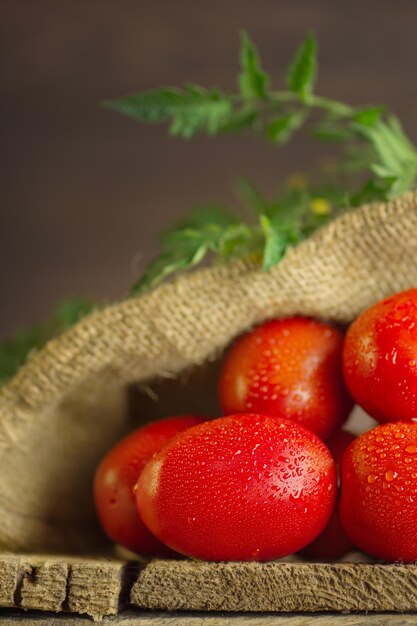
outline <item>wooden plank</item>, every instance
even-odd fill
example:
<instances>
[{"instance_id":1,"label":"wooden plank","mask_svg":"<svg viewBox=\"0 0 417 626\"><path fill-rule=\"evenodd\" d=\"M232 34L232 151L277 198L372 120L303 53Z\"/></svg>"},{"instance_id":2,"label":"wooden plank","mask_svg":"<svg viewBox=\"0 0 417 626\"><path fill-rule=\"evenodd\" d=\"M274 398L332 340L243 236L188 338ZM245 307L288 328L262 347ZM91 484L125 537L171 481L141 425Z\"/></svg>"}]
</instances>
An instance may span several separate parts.
<instances>
[{"instance_id":1,"label":"wooden plank","mask_svg":"<svg viewBox=\"0 0 417 626\"><path fill-rule=\"evenodd\" d=\"M406 612L417 611L417 565L387 565L360 563L313 564L300 562L250 563L215 563L184 560L154 560L145 565L116 559L0 554L0 607L60 612L91 616L95 619L118 614L129 606L146 610L230 612L242 613L283 612L294 613L304 611L314 612L333 611Z\"/></svg>"},{"instance_id":2,"label":"wooden plank","mask_svg":"<svg viewBox=\"0 0 417 626\"><path fill-rule=\"evenodd\" d=\"M119 560L102 558L88 559L58 556L54 557L35 555L16 555L8 554L0 556L0 608L12 607L28 610L38 610L59 612L64 611L88 615L98 620L106 615L114 615L118 613L120 600L123 595L123 585L125 580L130 580L127 574L127 562Z\"/></svg>"},{"instance_id":3,"label":"wooden plank","mask_svg":"<svg viewBox=\"0 0 417 626\"><path fill-rule=\"evenodd\" d=\"M417 565L386 565L359 563L214 563L191 561L151 561L140 573L132 588L131 599L132 604L145 609L258 612L269 611L293 612L298 611L417 611Z\"/></svg>"},{"instance_id":4,"label":"wooden plank","mask_svg":"<svg viewBox=\"0 0 417 626\"><path fill-rule=\"evenodd\" d=\"M70 562L70 571L68 581L68 589L67 608L70 612L89 615L96 619L100 619L104 615L117 615L119 608L119 601L121 597L123 587L125 563L116 561L95 559L87 561Z\"/></svg>"},{"instance_id":5,"label":"wooden plank","mask_svg":"<svg viewBox=\"0 0 417 626\"><path fill-rule=\"evenodd\" d=\"M244 614L225 614L209 615L205 613L195 613L187 614L160 612L139 612L127 611L118 616L102 620L101 625L110 624L114 626L241 626L387 626L414 626L417 622L417 614L400 614L386 613L382 615L371 614L367 615L361 614L344 615L336 614L308 614L278 615L264 614L260 615ZM38 625L59 626L86 625L91 620L87 618L64 615L57 616L49 614L23 614L19 612L0 617L0 623L4 626L27 626Z\"/></svg>"},{"instance_id":6,"label":"wooden plank","mask_svg":"<svg viewBox=\"0 0 417 626\"><path fill-rule=\"evenodd\" d=\"M66 598L67 591L66 586L68 574L68 564L61 560L44 560L43 562L35 559L30 564L21 562L21 570L20 587L17 589L20 594L20 606L25 609L35 609L53 611L61 611Z\"/></svg>"},{"instance_id":7,"label":"wooden plank","mask_svg":"<svg viewBox=\"0 0 417 626\"><path fill-rule=\"evenodd\" d=\"M0 563L0 607L15 607L15 591L18 585L19 563L17 558L6 555L2 555Z\"/></svg>"}]
</instances>

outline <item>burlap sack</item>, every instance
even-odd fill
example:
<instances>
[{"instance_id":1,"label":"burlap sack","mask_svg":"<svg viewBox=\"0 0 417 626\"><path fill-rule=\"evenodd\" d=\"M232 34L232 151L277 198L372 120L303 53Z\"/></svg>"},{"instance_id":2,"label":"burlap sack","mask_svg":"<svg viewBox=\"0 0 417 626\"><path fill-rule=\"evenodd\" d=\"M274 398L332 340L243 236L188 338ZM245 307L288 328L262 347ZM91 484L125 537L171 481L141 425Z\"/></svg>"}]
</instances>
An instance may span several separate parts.
<instances>
[{"instance_id":1,"label":"burlap sack","mask_svg":"<svg viewBox=\"0 0 417 626\"><path fill-rule=\"evenodd\" d=\"M384 296L417 285L417 193L411 193L388 204L368 205L342 217L288 253L281 263L266 273L261 272L252 259L199 271L179 278L173 284L164 284L146 296L123 301L91 315L36 354L0 392L0 541L9 548L48 551L90 550L102 540L93 512L90 492L92 475L98 459L111 443L132 427L126 409L126 385L136 381L150 381L156 377L175 376L191 367L213 359L241 332L268 318L298 313L348 323L362 310ZM186 388L181 388L182 400L163 405L167 413L188 410ZM212 385L202 379L205 396L212 399L215 394ZM204 393L197 393L204 403Z\"/></svg>"}]
</instances>

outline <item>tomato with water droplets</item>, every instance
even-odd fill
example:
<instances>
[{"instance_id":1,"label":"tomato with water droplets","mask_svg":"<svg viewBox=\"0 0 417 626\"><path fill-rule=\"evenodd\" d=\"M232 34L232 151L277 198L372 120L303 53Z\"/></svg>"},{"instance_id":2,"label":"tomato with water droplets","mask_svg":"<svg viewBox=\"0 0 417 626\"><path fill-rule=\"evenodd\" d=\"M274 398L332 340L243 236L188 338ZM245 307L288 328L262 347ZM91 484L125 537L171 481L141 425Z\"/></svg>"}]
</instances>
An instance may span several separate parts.
<instances>
[{"instance_id":1,"label":"tomato with water droplets","mask_svg":"<svg viewBox=\"0 0 417 626\"><path fill-rule=\"evenodd\" d=\"M191 557L212 560L252 560L265 561L293 553L311 542L323 529L333 512L336 489L336 478L333 460L326 446L315 434L298 424L287 420L264 415L240 414L217 419L194 427L180 434L149 461L139 479L135 492L140 516L151 531L158 539L180 553Z\"/></svg>"},{"instance_id":2,"label":"tomato with water droplets","mask_svg":"<svg viewBox=\"0 0 417 626\"><path fill-rule=\"evenodd\" d=\"M401 560L408 563L417 560L417 424L412 422L392 422L377 427L360 435L347 449L342 462L342 494L339 514L342 527L354 544L371 555L389 561Z\"/></svg>"},{"instance_id":3,"label":"tomato with water droplets","mask_svg":"<svg viewBox=\"0 0 417 626\"><path fill-rule=\"evenodd\" d=\"M325 560L337 560L355 548L340 526L338 511L335 511L329 521L322 533L308 546L302 552L303 556L310 559ZM338 475L340 474L340 467L344 453L347 448L355 439L354 435L341 429L337 434L332 437L326 444L330 451L334 459Z\"/></svg>"},{"instance_id":4,"label":"tomato with water droplets","mask_svg":"<svg viewBox=\"0 0 417 626\"><path fill-rule=\"evenodd\" d=\"M376 304L360 315L350 327L347 333L343 356L345 380L355 401L362 406L364 410L381 423L395 421L406 421L417 417L417 289L410 289L387 298Z\"/></svg>"},{"instance_id":5,"label":"tomato with water droplets","mask_svg":"<svg viewBox=\"0 0 417 626\"><path fill-rule=\"evenodd\" d=\"M180 432L202 422L202 418L191 416L179 416L165 419L146 425L127 436L108 452L99 465L96 472L94 482L94 497L97 513L103 529L112 540L134 552L148 556L168 556L172 552L165 546L149 531L140 518L136 508L133 488L147 461L176 435Z\"/></svg>"},{"instance_id":6,"label":"tomato with water droplets","mask_svg":"<svg viewBox=\"0 0 417 626\"><path fill-rule=\"evenodd\" d=\"M303 317L294 317L289 319L273 320L265 323L239 339L231 348L226 357L220 378L220 399L224 414L255 412L286 418L300 423L326 440L345 422L353 406L353 402L344 384L342 370L343 332L331 325Z\"/></svg>"}]
</instances>

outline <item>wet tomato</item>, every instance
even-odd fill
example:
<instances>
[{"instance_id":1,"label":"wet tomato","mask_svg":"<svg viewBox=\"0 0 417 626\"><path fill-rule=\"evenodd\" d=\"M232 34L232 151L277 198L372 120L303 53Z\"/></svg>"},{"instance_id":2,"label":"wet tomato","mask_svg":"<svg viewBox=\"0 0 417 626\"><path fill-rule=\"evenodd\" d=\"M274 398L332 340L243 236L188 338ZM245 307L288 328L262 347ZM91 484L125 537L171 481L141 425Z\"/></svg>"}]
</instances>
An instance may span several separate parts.
<instances>
[{"instance_id":1,"label":"wet tomato","mask_svg":"<svg viewBox=\"0 0 417 626\"><path fill-rule=\"evenodd\" d=\"M401 560L405 562L417 560L417 423L395 422L379 426L359 436L347 449L342 462L342 492L340 508L340 521L343 529L355 545L372 556L391 561Z\"/></svg>"},{"instance_id":2,"label":"wet tomato","mask_svg":"<svg viewBox=\"0 0 417 626\"><path fill-rule=\"evenodd\" d=\"M220 378L220 398L224 414L248 412L257 412L281 417L297 421L326 440L339 428L349 415L353 404L343 381L342 364L343 333L329 324L301 317L295 317L286 319L269 321L236 341L226 357Z\"/></svg>"},{"instance_id":3,"label":"wet tomato","mask_svg":"<svg viewBox=\"0 0 417 626\"><path fill-rule=\"evenodd\" d=\"M135 490L138 509L144 522L158 539L180 553L193 557L211 560L271 560L295 552L309 543L323 530L333 511L336 489L336 477L333 459L325 445L314 433L291 421L264 415L243 414L225 417L202 424L180 434L151 459L142 472Z\"/></svg>"},{"instance_id":4,"label":"wet tomato","mask_svg":"<svg viewBox=\"0 0 417 626\"><path fill-rule=\"evenodd\" d=\"M204 419L193 416L181 416L164 419L144 426L126 437L107 453L97 469L94 481L94 497L97 513L103 529L112 540L134 552L144 555L165 556L171 552L168 548L159 542L143 523L138 514L133 493L133 488L147 461L176 435L180 432L202 422Z\"/></svg>"},{"instance_id":5,"label":"wet tomato","mask_svg":"<svg viewBox=\"0 0 417 626\"><path fill-rule=\"evenodd\" d=\"M356 402L362 406L364 410L381 423L392 421L410 420L417 417L417 289L412 289L384 299L360 315L347 332L343 356L345 380Z\"/></svg>"},{"instance_id":6,"label":"wet tomato","mask_svg":"<svg viewBox=\"0 0 417 626\"><path fill-rule=\"evenodd\" d=\"M335 511L331 517L327 525L321 534L308 546L302 551L302 555L308 559L327 560L337 560L355 548L342 529L340 525L338 511ZM340 473L340 467L344 453L355 438L351 433L341 430L326 443L334 459L338 476Z\"/></svg>"}]
</instances>

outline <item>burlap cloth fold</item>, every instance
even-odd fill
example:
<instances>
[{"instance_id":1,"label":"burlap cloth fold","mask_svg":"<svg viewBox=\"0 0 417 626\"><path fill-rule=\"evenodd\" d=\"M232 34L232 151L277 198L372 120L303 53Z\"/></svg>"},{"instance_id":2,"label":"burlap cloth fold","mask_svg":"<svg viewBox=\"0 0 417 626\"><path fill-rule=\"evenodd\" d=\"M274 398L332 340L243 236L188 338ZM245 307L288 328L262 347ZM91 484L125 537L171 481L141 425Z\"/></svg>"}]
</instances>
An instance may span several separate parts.
<instances>
[{"instance_id":1,"label":"burlap cloth fold","mask_svg":"<svg viewBox=\"0 0 417 626\"><path fill-rule=\"evenodd\" d=\"M171 284L164 284L145 296L120 302L92 314L38 352L0 392L0 542L11 549L68 551L91 549L101 541L92 506L90 492L93 471L99 457L127 429L124 390L129 382L151 380L158 376L176 375L190 366L201 364L217 355L241 332L268 318L298 313L348 323L362 310L384 296L417 285L417 191L387 204L368 205L341 217L289 252L280 264L265 273L250 259L199 271L179 278Z\"/></svg>"}]
</instances>

